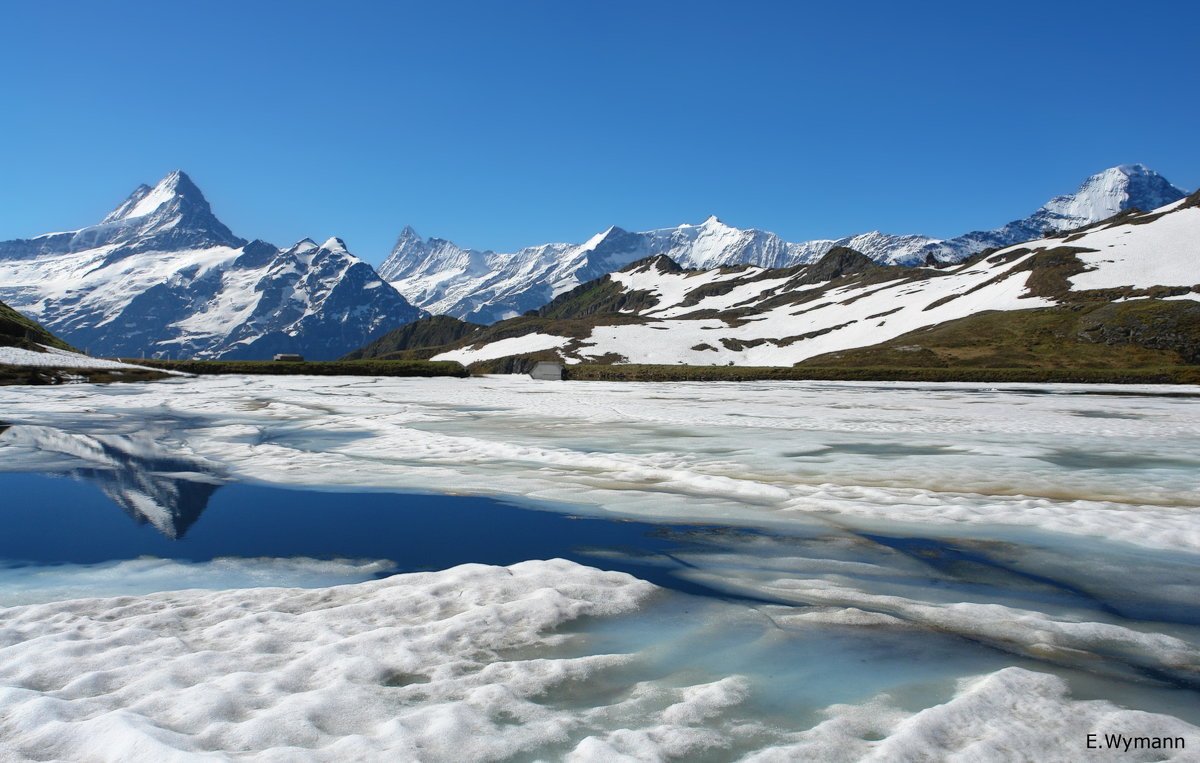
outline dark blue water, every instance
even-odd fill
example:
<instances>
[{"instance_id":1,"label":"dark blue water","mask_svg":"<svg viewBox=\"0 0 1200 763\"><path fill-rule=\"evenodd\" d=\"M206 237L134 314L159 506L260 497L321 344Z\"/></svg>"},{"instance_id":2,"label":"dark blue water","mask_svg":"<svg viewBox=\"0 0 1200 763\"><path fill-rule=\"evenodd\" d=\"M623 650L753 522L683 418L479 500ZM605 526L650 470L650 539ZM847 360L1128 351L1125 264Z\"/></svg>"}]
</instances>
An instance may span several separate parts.
<instances>
[{"instance_id":1,"label":"dark blue water","mask_svg":"<svg viewBox=\"0 0 1200 763\"><path fill-rule=\"evenodd\" d=\"M177 481L169 492L174 504L159 503L160 517L169 517L164 527L155 527L119 493L112 499L90 481L60 476L0 473L0 559L39 563L92 563L148 556L196 561L225 556L251 557L382 558L397 562L391 573L442 569L465 563L505 565L531 559L565 558L591 566L628 572L667 588L709 596L713 590L673 576L674 552L695 547L698 528L583 517L525 509L481 497L302 489L239 483L216 485Z\"/></svg>"}]
</instances>

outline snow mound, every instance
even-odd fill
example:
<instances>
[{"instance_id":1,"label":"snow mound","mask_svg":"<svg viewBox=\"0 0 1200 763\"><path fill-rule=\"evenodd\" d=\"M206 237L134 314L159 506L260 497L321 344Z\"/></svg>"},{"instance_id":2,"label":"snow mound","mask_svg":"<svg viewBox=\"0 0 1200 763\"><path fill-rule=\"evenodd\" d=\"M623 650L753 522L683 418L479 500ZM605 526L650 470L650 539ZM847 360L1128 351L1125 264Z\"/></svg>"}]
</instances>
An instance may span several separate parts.
<instances>
[{"instance_id":1,"label":"snow mound","mask_svg":"<svg viewBox=\"0 0 1200 763\"><path fill-rule=\"evenodd\" d=\"M237 758L266 761L562 759L572 761L646 761L709 755L750 760L1082 760L1088 733L1184 738L1194 749L1200 729L1172 717L1128 710L1104 701L1074 701L1061 678L1013 667L963 679L947 702L905 710L885 694L825 708L819 722L779 719L778 724L751 719L755 682L737 674L716 678L673 672L643 654L598 653L592 618L632 613L661 601L654 586L629 576L550 559L501 567L473 565L312 591L276 588L163 593L141 597L77 600L7 609L0 631L0 744L20 758L83 761L182 761ZM716 627L724 608L684 610Z\"/></svg>"},{"instance_id":2,"label":"snow mound","mask_svg":"<svg viewBox=\"0 0 1200 763\"><path fill-rule=\"evenodd\" d=\"M911 715L898 710L883 698L864 705L837 705L828 709L829 720L800 735L795 743L766 750L743 759L756 763L803 760L842 761L1037 761L1048 763L1094 760L1134 761L1195 760L1186 750L1113 750L1104 748L1106 736L1181 738L1194 749L1200 729L1171 717L1120 708L1106 701L1072 701L1063 681L1053 676L1013 667L982 676L963 679L953 700Z\"/></svg>"},{"instance_id":3,"label":"snow mound","mask_svg":"<svg viewBox=\"0 0 1200 763\"><path fill-rule=\"evenodd\" d=\"M632 611L655 587L627 576L556 560L523 562L506 568L472 565L333 588L310 590L272 588L157 594L140 598L86 599L5 610L0 639L0 740L24 758L73 760L193 760L219 751L256 754L259 760L484 759L506 757L524 747L561 737L574 721L536 701L557 684L582 679L621 656L545 659L543 652L569 638L551 631L572 619Z\"/></svg>"}]
</instances>

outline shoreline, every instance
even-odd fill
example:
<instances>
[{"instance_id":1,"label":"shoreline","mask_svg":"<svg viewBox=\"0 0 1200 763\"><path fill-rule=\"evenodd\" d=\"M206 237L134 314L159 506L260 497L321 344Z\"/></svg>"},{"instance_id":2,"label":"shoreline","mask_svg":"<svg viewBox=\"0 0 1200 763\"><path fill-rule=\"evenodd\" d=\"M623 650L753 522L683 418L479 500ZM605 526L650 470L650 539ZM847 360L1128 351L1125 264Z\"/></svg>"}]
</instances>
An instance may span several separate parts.
<instances>
[{"instance_id":1,"label":"shoreline","mask_svg":"<svg viewBox=\"0 0 1200 763\"><path fill-rule=\"evenodd\" d=\"M898 367L833 368L659 365L632 364L624 365L578 364L564 366L564 380L611 381L754 381L777 380L832 381L971 382L1078 383L1111 384L1200 384L1200 366L1184 366L1161 368L1115 369L1095 368L1042 368Z\"/></svg>"}]
</instances>

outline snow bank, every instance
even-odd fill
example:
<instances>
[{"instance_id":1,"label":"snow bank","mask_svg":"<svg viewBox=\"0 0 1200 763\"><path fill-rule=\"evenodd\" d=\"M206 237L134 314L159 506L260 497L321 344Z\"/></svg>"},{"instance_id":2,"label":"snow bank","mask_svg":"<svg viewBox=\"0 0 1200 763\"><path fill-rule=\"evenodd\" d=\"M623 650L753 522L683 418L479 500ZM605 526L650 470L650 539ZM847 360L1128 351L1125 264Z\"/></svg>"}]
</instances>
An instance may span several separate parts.
<instances>
[{"instance_id":1,"label":"snow bank","mask_svg":"<svg viewBox=\"0 0 1200 763\"><path fill-rule=\"evenodd\" d=\"M136 369L162 371L162 369L156 369L88 356L51 347L45 347L46 352L40 352L14 347L0 347L0 364L31 367L84 368ZM175 372L165 371L164 373L179 375Z\"/></svg>"},{"instance_id":2,"label":"snow bank","mask_svg":"<svg viewBox=\"0 0 1200 763\"><path fill-rule=\"evenodd\" d=\"M1077 254L1079 260L1092 267L1088 271L1072 276L1069 280L1075 290L1127 287L1146 288L1157 285L1173 285L1190 286L1195 285L1197 268L1200 263L1200 247L1195 234L1200 224L1200 208L1188 208L1167 214L1150 224L1117 226L1089 232L1077 239L1072 239L1067 245L1098 250ZM1192 299L1200 299L1200 295L1193 295Z\"/></svg>"},{"instance_id":3,"label":"snow bank","mask_svg":"<svg viewBox=\"0 0 1200 763\"><path fill-rule=\"evenodd\" d=\"M535 352L560 347L570 342L570 338L536 333L507 338L478 348L468 347L440 354L430 359L436 361L456 361L465 365L479 361L504 357L510 355Z\"/></svg>"}]
</instances>

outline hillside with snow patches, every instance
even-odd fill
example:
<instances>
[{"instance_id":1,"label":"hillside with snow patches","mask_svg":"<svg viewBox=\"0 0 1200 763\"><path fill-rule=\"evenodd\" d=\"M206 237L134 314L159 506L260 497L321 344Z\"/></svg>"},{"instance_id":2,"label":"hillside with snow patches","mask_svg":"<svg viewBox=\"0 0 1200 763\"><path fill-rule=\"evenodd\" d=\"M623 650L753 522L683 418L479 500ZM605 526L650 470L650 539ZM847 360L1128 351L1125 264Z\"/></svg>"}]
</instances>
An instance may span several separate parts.
<instances>
[{"instance_id":1,"label":"hillside with snow patches","mask_svg":"<svg viewBox=\"0 0 1200 763\"><path fill-rule=\"evenodd\" d=\"M0 385L13 384L43 384L100 379L114 379L141 380L165 376L169 373L117 361L91 357L81 353L34 321L0 302ZM0 421L0 432L5 427Z\"/></svg>"},{"instance_id":2,"label":"hillside with snow patches","mask_svg":"<svg viewBox=\"0 0 1200 763\"><path fill-rule=\"evenodd\" d=\"M142 185L96 226L0 243L0 299L92 355L258 359L280 352L297 352L313 359L332 359L390 329L424 316L335 237L320 245L306 238L288 249L239 238L215 217L202 193L183 172L174 171L153 187Z\"/></svg>"},{"instance_id":3,"label":"hillside with snow patches","mask_svg":"<svg viewBox=\"0 0 1200 763\"><path fill-rule=\"evenodd\" d=\"M403 230L389 258L380 266L379 273L412 303L435 314L445 314L475 322L489 323L520 315L583 283L652 255L664 255L686 268L704 269L745 264L766 268L779 268L815 262L837 246L853 249L882 264L920 265L932 262L958 262L985 249L1002 247L1039 237L1048 231L1067 230L1098 222L1129 208L1154 209L1184 197L1186 193L1141 164L1114 167L1087 178L1075 193L1055 197L1031 215L990 231L977 231L943 240L917 234L895 235L875 231L841 238L791 243L770 232L730 227L713 216L701 223L634 233L614 226L581 244L544 244L509 253L463 249L444 239L423 239L409 226Z\"/></svg>"},{"instance_id":4,"label":"hillside with snow patches","mask_svg":"<svg viewBox=\"0 0 1200 763\"><path fill-rule=\"evenodd\" d=\"M709 365L788 366L818 355L877 344L923 328L990 311L1013 311L1097 303L1121 303L1139 299L1200 302L1200 192L1148 213L1130 211L1085 228L1003 248L956 265L904 267L879 265L863 254L844 248L833 249L815 264L776 269L747 265L701 270L686 270L665 256L649 257L564 294L531 316L515 318L480 330L434 358L467 364L518 355L556 356L568 362L612 362Z\"/></svg>"}]
</instances>

